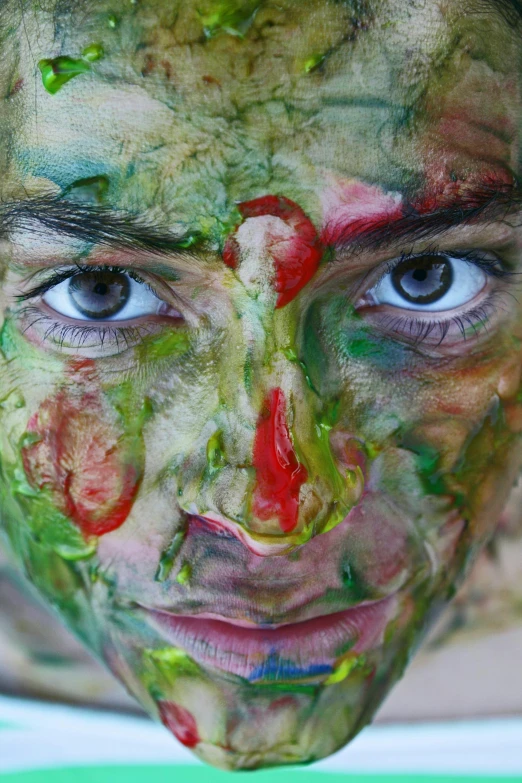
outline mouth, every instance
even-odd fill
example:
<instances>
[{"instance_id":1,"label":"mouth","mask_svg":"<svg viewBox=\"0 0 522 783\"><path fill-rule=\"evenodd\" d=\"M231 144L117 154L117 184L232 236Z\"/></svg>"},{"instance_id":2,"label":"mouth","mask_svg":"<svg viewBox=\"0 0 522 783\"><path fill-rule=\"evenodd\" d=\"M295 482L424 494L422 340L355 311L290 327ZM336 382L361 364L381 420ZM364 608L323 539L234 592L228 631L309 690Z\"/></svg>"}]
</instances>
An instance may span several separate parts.
<instances>
[{"instance_id":1,"label":"mouth","mask_svg":"<svg viewBox=\"0 0 522 783\"><path fill-rule=\"evenodd\" d=\"M214 615L202 614L196 616L178 615L161 610L140 608L146 615L147 624L173 646L182 649L201 666L236 675L251 682L263 683L300 682L322 682L335 675L346 660L354 662L365 652L382 644L385 628L396 615L398 599L395 594L382 600L300 622L275 625L258 625L245 623Z\"/></svg>"}]
</instances>

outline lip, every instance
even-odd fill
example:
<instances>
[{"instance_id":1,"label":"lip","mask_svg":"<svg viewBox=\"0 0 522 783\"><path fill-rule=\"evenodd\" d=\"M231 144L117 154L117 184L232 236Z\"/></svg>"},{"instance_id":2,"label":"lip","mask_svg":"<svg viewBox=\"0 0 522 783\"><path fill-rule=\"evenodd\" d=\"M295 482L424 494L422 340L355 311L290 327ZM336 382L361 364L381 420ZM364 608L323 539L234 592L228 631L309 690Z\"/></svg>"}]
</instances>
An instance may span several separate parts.
<instances>
[{"instance_id":1,"label":"lip","mask_svg":"<svg viewBox=\"0 0 522 783\"><path fill-rule=\"evenodd\" d=\"M180 648L203 667L217 669L253 682L286 682L300 680L324 680L334 671L337 661L348 653L354 657L381 644L385 628L396 613L397 594L381 600L299 622L275 625L258 625L235 621L214 615L176 615L163 610L140 608L146 615L147 623L173 646Z\"/></svg>"}]
</instances>

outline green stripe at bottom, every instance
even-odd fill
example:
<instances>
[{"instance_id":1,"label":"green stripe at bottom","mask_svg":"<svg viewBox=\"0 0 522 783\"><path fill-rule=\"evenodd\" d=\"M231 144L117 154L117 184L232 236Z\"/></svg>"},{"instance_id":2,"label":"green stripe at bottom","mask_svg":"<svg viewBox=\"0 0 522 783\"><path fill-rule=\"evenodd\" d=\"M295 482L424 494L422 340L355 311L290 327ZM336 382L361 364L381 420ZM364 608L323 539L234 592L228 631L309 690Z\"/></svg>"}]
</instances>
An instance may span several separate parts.
<instances>
[{"instance_id":1,"label":"green stripe at bottom","mask_svg":"<svg viewBox=\"0 0 522 783\"><path fill-rule=\"evenodd\" d=\"M0 783L226 783L238 782L261 783L288 783L288 775L295 775L300 783L392 783L522 783L522 776L417 775L413 774L389 775L368 775L314 771L305 769L265 770L257 772L225 772L208 767L172 765L167 766L143 765L129 766L110 765L106 766L68 767L0 774Z\"/></svg>"}]
</instances>

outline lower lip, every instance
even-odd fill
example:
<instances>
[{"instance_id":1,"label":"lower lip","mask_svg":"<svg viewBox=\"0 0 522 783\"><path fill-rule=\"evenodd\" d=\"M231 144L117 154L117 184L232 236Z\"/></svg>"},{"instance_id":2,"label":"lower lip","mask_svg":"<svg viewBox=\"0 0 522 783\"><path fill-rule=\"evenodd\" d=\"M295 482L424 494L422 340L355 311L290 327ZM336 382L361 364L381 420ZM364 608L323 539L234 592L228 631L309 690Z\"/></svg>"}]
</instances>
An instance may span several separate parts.
<instances>
[{"instance_id":1,"label":"lower lip","mask_svg":"<svg viewBox=\"0 0 522 783\"><path fill-rule=\"evenodd\" d=\"M252 682L311 680L324 679L333 671L336 661L348 653L358 655L381 644L386 627L396 613L397 596L392 596L380 601L344 611L300 622L272 627L236 625L232 622L219 619L177 615L159 610L146 610L148 622L173 646L180 648L201 665L239 676Z\"/></svg>"}]
</instances>

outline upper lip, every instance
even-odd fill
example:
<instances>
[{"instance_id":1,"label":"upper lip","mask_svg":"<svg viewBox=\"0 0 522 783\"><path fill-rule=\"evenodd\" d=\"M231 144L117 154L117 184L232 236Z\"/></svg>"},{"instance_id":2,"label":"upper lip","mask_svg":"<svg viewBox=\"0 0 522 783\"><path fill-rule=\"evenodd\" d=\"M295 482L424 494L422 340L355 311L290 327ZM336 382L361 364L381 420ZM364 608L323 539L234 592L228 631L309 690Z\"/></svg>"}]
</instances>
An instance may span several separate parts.
<instances>
[{"instance_id":1,"label":"upper lip","mask_svg":"<svg viewBox=\"0 0 522 783\"><path fill-rule=\"evenodd\" d=\"M238 522L233 521L223 515L216 512L208 511L204 514L199 514L194 509L187 513L189 522L202 524L209 528L225 532L239 540L245 545L250 552L261 557L278 556L287 554L297 547L303 540L303 531L279 536L273 535L261 535L247 530Z\"/></svg>"}]
</instances>

